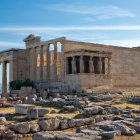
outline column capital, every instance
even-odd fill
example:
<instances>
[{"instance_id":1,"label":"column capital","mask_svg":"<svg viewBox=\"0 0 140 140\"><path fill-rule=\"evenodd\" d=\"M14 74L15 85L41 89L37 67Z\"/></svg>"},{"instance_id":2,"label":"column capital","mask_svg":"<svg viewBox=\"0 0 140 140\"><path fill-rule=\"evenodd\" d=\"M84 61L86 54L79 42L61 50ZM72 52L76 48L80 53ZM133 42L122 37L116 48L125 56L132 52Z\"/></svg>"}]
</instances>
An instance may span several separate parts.
<instances>
[{"instance_id":1,"label":"column capital","mask_svg":"<svg viewBox=\"0 0 140 140\"><path fill-rule=\"evenodd\" d=\"M54 42L53 45L56 46L57 46L57 42Z\"/></svg>"},{"instance_id":2,"label":"column capital","mask_svg":"<svg viewBox=\"0 0 140 140\"><path fill-rule=\"evenodd\" d=\"M102 59L101 55L99 58L100 62Z\"/></svg>"},{"instance_id":3,"label":"column capital","mask_svg":"<svg viewBox=\"0 0 140 140\"><path fill-rule=\"evenodd\" d=\"M92 61L93 57L94 56L90 56L90 61Z\"/></svg>"},{"instance_id":4,"label":"column capital","mask_svg":"<svg viewBox=\"0 0 140 140\"><path fill-rule=\"evenodd\" d=\"M75 56L72 56L72 60L75 60Z\"/></svg>"},{"instance_id":5,"label":"column capital","mask_svg":"<svg viewBox=\"0 0 140 140\"><path fill-rule=\"evenodd\" d=\"M40 45L39 48L42 49L43 49L44 45Z\"/></svg>"}]
</instances>

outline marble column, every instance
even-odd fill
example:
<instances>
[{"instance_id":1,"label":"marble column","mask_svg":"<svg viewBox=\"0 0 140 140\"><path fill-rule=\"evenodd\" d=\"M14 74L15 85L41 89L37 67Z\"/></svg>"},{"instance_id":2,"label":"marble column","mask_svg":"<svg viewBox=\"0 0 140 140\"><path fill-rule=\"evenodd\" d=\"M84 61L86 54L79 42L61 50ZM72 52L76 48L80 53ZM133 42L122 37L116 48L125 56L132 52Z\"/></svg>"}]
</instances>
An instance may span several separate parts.
<instances>
[{"instance_id":1,"label":"marble column","mask_svg":"<svg viewBox=\"0 0 140 140\"><path fill-rule=\"evenodd\" d=\"M50 80L50 44L48 44L47 47L47 80Z\"/></svg>"},{"instance_id":2,"label":"marble column","mask_svg":"<svg viewBox=\"0 0 140 140\"><path fill-rule=\"evenodd\" d=\"M94 68L93 61L93 57L91 55L90 58L89 63L90 73L94 73Z\"/></svg>"},{"instance_id":3,"label":"marble column","mask_svg":"<svg viewBox=\"0 0 140 140\"><path fill-rule=\"evenodd\" d=\"M10 69L10 74L9 72L10 77L10 81L13 81L14 79L14 64L13 59L9 61Z\"/></svg>"},{"instance_id":4,"label":"marble column","mask_svg":"<svg viewBox=\"0 0 140 140\"><path fill-rule=\"evenodd\" d=\"M40 80L43 80L43 67L44 63L43 52L43 46L40 46Z\"/></svg>"},{"instance_id":5,"label":"marble column","mask_svg":"<svg viewBox=\"0 0 140 140\"><path fill-rule=\"evenodd\" d=\"M99 74L102 74L102 57L99 57Z\"/></svg>"},{"instance_id":6,"label":"marble column","mask_svg":"<svg viewBox=\"0 0 140 140\"><path fill-rule=\"evenodd\" d=\"M2 77L3 75L2 80L2 93L4 97L7 93L7 62L5 60L3 63L3 70Z\"/></svg>"},{"instance_id":7,"label":"marble column","mask_svg":"<svg viewBox=\"0 0 140 140\"><path fill-rule=\"evenodd\" d=\"M56 81L57 79L57 73L58 65L57 67L58 62L57 57L58 59L58 52L57 43L58 42L54 43L54 77Z\"/></svg>"},{"instance_id":8,"label":"marble column","mask_svg":"<svg viewBox=\"0 0 140 140\"><path fill-rule=\"evenodd\" d=\"M76 72L75 59L75 57L72 57L72 74L75 74Z\"/></svg>"},{"instance_id":9,"label":"marble column","mask_svg":"<svg viewBox=\"0 0 140 140\"><path fill-rule=\"evenodd\" d=\"M111 59L112 58L108 58L108 74L110 74L111 70L111 61L110 63Z\"/></svg>"},{"instance_id":10,"label":"marble column","mask_svg":"<svg viewBox=\"0 0 140 140\"><path fill-rule=\"evenodd\" d=\"M66 74L69 74L69 68L68 57L66 57Z\"/></svg>"},{"instance_id":11,"label":"marble column","mask_svg":"<svg viewBox=\"0 0 140 140\"><path fill-rule=\"evenodd\" d=\"M80 73L84 73L84 65L83 56L80 56Z\"/></svg>"},{"instance_id":12,"label":"marble column","mask_svg":"<svg viewBox=\"0 0 140 140\"><path fill-rule=\"evenodd\" d=\"M34 57L33 64L33 78L35 82L36 80L36 73L37 61L36 52L36 48L34 46L33 51L33 59Z\"/></svg>"},{"instance_id":13,"label":"marble column","mask_svg":"<svg viewBox=\"0 0 140 140\"><path fill-rule=\"evenodd\" d=\"M108 74L108 58L106 56L105 61L105 74Z\"/></svg>"},{"instance_id":14,"label":"marble column","mask_svg":"<svg viewBox=\"0 0 140 140\"><path fill-rule=\"evenodd\" d=\"M30 49L27 49L27 70L28 68L27 76L28 78L32 78L30 76Z\"/></svg>"}]
</instances>

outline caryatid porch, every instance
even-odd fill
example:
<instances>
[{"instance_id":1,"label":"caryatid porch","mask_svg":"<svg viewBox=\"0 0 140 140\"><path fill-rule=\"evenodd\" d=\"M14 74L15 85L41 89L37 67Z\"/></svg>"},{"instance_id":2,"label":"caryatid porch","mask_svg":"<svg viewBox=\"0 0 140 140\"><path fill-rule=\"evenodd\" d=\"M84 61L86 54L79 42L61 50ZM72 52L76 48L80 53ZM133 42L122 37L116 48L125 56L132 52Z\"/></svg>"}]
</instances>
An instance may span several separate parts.
<instances>
[{"instance_id":1,"label":"caryatid porch","mask_svg":"<svg viewBox=\"0 0 140 140\"><path fill-rule=\"evenodd\" d=\"M109 52L89 51L91 50L76 50L72 51L66 52L66 74L72 74L85 73L102 74L110 74L111 64L110 66L111 57L111 53Z\"/></svg>"}]
</instances>

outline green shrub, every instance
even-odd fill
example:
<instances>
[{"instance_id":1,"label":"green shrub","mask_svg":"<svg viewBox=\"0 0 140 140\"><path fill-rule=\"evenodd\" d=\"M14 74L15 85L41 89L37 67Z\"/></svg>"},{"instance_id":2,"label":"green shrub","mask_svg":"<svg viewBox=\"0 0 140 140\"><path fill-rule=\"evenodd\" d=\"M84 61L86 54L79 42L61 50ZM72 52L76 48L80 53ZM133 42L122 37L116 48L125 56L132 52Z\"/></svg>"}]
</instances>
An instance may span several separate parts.
<instances>
[{"instance_id":1,"label":"green shrub","mask_svg":"<svg viewBox=\"0 0 140 140\"><path fill-rule=\"evenodd\" d=\"M35 88L35 84L32 80L28 79L27 79L23 81L21 80L14 80L10 82L9 81L9 86L10 90L20 90L20 88L24 86L24 87L28 87L29 86L33 88Z\"/></svg>"}]
</instances>

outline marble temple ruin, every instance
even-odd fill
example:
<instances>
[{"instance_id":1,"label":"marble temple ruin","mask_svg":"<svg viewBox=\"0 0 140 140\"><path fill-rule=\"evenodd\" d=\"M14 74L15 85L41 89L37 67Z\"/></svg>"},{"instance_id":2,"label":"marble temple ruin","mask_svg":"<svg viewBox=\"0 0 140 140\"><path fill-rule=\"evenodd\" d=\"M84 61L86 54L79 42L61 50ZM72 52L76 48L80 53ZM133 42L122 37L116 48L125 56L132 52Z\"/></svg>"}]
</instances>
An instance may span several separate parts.
<instances>
[{"instance_id":1,"label":"marble temple ruin","mask_svg":"<svg viewBox=\"0 0 140 140\"><path fill-rule=\"evenodd\" d=\"M62 89L73 90L71 89L79 90L87 88L91 88L103 86L107 86L111 88L116 87L140 87L140 47L130 48L98 44L92 43L81 42L68 40L64 37L54 39L47 41L41 41L40 36L36 36L32 34L25 38L24 41L26 45L26 49L11 49L0 52L0 64L2 64L2 82L3 94L7 94L7 63L9 63L9 73L10 81L15 80L24 80L28 78L34 81L39 89L48 89L46 88L55 89ZM54 50L50 50L50 45L53 45ZM62 46L58 50L58 42Z\"/></svg>"}]
</instances>

